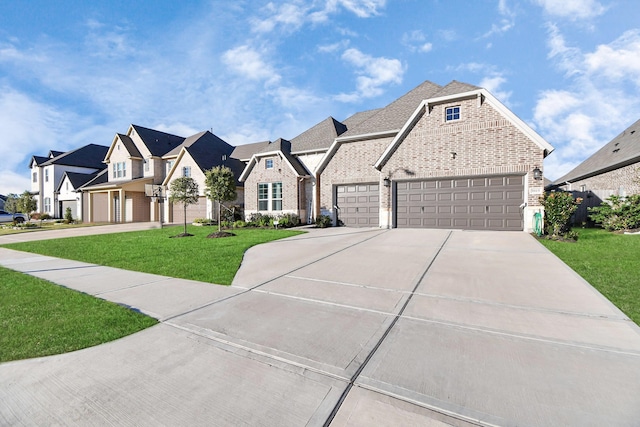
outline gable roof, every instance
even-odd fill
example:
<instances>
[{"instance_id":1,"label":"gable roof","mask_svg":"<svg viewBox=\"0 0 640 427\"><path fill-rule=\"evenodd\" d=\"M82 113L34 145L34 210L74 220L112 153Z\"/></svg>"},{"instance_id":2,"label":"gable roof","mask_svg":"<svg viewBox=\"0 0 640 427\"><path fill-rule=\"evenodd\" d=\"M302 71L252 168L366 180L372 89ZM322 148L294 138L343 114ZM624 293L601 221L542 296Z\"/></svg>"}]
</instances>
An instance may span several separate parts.
<instances>
[{"instance_id":1,"label":"gable roof","mask_svg":"<svg viewBox=\"0 0 640 427\"><path fill-rule=\"evenodd\" d=\"M34 156L36 155L32 156L29 166L30 168L33 167L34 161L36 165L37 166L41 166L42 164L50 159L49 157L39 156Z\"/></svg>"},{"instance_id":2,"label":"gable roof","mask_svg":"<svg viewBox=\"0 0 640 427\"><path fill-rule=\"evenodd\" d=\"M421 102L399 132L395 136L387 148L373 166L379 171L393 154L413 127L422 116L430 111L430 105L447 102L455 100L473 97L477 97L480 101L488 103L499 113L509 121L541 149L544 150L545 157L555 149L530 127L490 93L485 89L453 81L453 85L448 85L441 91L435 94L433 98L427 99ZM468 88L477 88L469 91L464 91ZM463 90L463 92L455 92L458 90Z\"/></svg>"},{"instance_id":3,"label":"gable roof","mask_svg":"<svg viewBox=\"0 0 640 427\"><path fill-rule=\"evenodd\" d=\"M268 141L264 141L246 144L240 145L235 147L230 157L240 160L245 161L249 161L253 155L261 151L272 142Z\"/></svg>"},{"instance_id":4,"label":"gable roof","mask_svg":"<svg viewBox=\"0 0 640 427\"><path fill-rule=\"evenodd\" d=\"M347 126L347 129L350 129L354 127L365 120L369 119L370 117L379 112L383 108L376 108L378 109L373 109L354 113L354 114L342 121L343 124Z\"/></svg>"},{"instance_id":5,"label":"gable roof","mask_svg":"<svg viewBox=\"0 0 640 427\"><path fill-rule=\"evenodd\" d=\"M65 171L65 172L56 189L54 191L59 192L66 177L72 185L74 189L78 189L92 180L101 172L97 172L89 174Z\"/></svg>"},{"instance_id":6,"label":"gable roof","mask_svg":"<svg viewBox=\"0 0 640 427\"><path fill-rule=\"evenodd\" d=\"M131 127L138 135L142 140L152 156L156 156L161 157L175 148L184 142L185 138L171 134L155 130L132 124Z\"/></svg>"},{"instance_id":7,"label":"gable roof","mask_svg":"<svg viewBox=\"0 0 640 427\"><path fill-rule=\"evenodd\" d=\"M130 136L123 134L118 133L116 136L122 142L126 149L129 153L131 157L137 158L141 158L143 157L138 148L133 141Z\"/></svg>"},{"instance_id":8,"label":"gable roof","mask_svg":"<svg viewBox=\"0 0 640 427\"><path fill-rule=\"evenodd\" d=\"M49 159L59 156L64 153L64 151L50 150L48 156Z\"/></svg>"},{"instance_id":9,"label":"gable roof","mask_svg":"<svg viewBox=\"0 0 640 427\"><path fill-rule=\"evenodd\" d=\"M291 140L291 152L294 154L304 152L323 150L328 149L336 137L347 131L347 126L332 117L328 118L315 125L302 133Z\"/></svg>"},{"instance_id":10,"label":"gable roof","mask_svg":"<svg viewBox=\"0 0 640 427\"><path fill-rule=\"evenodd\" d=\"M442 87L429 81L426 81L389 104L385 107L377 110L366 119L346 131L341 137L347 138L361 135L372 134L383 132L397 131L404 125L421 101L433 97Z\"/></svg>"},{"instance_id":11,"label":"gable roof","mask_svg":"<svg viewBox=\"0 0 640 427\"><path fill-rule=\"evenodd\" d=\"M99 186L97 185L108 183L108 169L103 169L95 174L91 174L95 176L84 184L83 184L76 188L76 190L82 190L87 189L93 186Z\"/></svg>"},{"instance_id":12,"label":"gable roof","mask_svg":"<svg viewBox=\"0 0 640 427\"><path fill-rule=\"evenodd\" d=\"M640 120L638 120L595 153L581 163L568 173L555 181L554 184L559 185L566 183L573 182L626 166L640 161Z\"/></svg>"},{"instance_id":13,"label":"gable roof","mask_svg":"<svg viewBox=\"0 0 640 427\"><path fill-rule=\"evenodd\" d=\"M110 147L94 144L89 144L77 149L66 152L48 160L42 164L42 166L55 165L60 165L82 167L97 169L103 169L106 167L103 160Z\"/></svg>"},{"instance_id":14,"label":"gable roof","mask_svg":"<svg viewBox=\"0 0 640 427\"><path fill-rule=\"evenodd\" d=\"M291 154L291 142L280 137L279 139L264 146L262 150L253 155L240 176L240 181L244 182L253 168L259 158L277 155L282 157L296 175L300 177L309 175L305 167L300 163L298 159Z\"/></svg>"},{"instance_id":15,"label":"gable roof","mask_svg":"<svg viewBox=\"0 0 640 427\"><path fill-rule=\"evenodd\" d=\"M184 140L183 144L166 154L163 158L169 158L176 157L176 162L164 181L168 183L181 160L187 153L193 160L202 172L204 172L216 166L226 166L230 168L234 174L237 184L240 175L244 167L243 163L237 159L230 158L234 147L209 131L203 131L189 137Z\"/></svg>"}]
</instances>

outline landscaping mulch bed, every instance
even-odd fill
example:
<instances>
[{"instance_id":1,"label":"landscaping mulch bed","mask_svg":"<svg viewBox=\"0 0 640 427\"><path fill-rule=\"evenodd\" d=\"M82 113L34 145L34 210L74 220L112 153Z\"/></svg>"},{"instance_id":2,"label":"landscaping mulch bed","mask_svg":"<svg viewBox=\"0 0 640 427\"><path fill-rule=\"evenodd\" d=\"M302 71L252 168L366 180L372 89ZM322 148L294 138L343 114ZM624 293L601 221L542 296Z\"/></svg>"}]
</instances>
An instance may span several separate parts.
<instances>
[{"instance_id":1,"label":"landscaping mulch bed","mask_svg":"<svg viewBox=\"0 0 640 427\"><path fill-rule=\"evenodd\" d=\"M235 236L235 234L230 232L222 231L218 231L220 232L215 232L208 235L207 238L219 238L230 237Z\"/></svg>"}]
</instances>

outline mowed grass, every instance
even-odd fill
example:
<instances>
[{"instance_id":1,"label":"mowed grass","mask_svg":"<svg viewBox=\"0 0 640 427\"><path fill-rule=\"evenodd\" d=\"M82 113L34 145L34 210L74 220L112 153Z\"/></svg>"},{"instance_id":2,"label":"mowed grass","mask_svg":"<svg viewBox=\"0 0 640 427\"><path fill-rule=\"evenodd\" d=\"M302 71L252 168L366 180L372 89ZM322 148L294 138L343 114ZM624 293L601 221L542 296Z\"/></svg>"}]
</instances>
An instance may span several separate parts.
<instances>
[{"instance_id":1,"label":"mowed grass","mask_svg":"<svg viewBox=\"0 0 640 427\"><path fill-rule=\"evenodd\" d=\"M73 351L111 341L144 329L157 323L155 319L116 304L56 285L44 280L0 267L0 362L58 354Z\"/></svg>"},{"instance_id":2,"label":"mowed grass","mask_svg":"<svg viewBox=\"0 0 640 427\"><path fill-rule=\"evenodd\" d=\"M640 325L640 235L627 235L615 234L599 229L575 229L579 235L577 243L570 243L545 240L540 240L542 244L550 250L592 285L619 308L637 324Z\"/></svg>"},{"instance_id":3,"label":"mowed grass","mask_svg":"<svg viewBox=\"0 0 640 427\"><path fill-rule=\"evenodd\" d=\"M241 263L245 251L255 245L300 234L302 231L267 229L236 229L232 231L237 236L222 238L205 238L209 234L218 230L214 227L204 227L188 226L188 233L195 235L191 237L169 238L180 234L183 230L182 225L168 228L141 231L19 243L3 245L7 248L136 271L226 285L230 285Z\"/></svg>"}]
</instances>

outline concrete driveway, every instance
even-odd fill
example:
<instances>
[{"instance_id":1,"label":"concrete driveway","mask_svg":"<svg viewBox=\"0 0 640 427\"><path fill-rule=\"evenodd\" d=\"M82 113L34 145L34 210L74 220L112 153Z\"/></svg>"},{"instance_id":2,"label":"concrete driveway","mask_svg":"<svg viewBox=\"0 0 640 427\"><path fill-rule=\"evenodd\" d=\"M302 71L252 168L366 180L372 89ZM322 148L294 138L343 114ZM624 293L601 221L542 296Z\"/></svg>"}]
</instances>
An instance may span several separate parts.
<instances>
[{"instance_id":1,"label":"concrete driveway","mask_svg":"<svg viewBox=\"0 0 640 427\"><path fill-rule=\"evenodd\" d=\"M0 364L0 425L294 425L368 426L372 425L633 426L640 420L640 329L587 283L526 233L425 230L358 230L342 228L323 230L255 247L248 252L231 288L64 261L0 249L0 264L142 310L162 320L160 325L111 343L64 355Z\"/></svg>"}]
</instances>

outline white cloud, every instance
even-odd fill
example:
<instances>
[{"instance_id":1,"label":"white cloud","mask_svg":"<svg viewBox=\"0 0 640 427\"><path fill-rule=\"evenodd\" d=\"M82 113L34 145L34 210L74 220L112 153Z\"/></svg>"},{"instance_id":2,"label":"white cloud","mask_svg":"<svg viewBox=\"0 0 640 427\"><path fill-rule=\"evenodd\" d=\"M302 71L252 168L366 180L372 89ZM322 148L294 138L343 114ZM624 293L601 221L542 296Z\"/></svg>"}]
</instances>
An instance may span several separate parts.
<instances>
[{"instance_id":1,"label":"white cloud","mask_svg":"<svg viewBox=\"0 0 640 427\"><path fill-rule=\"evenodd\" d=\"M369 98L377 96L383 93L383 86L391 84L397 84L401 83L406 68L399 60L380 57L375 57L363 53L356 48L346 49L341 58L349 64L356 67L356 92L349 94L342 94L338 95L337 100L344 102L352 102L364 98Z\"/></svg>"},{"instance_id":2,"label":"white cloud","mask_svg":"<svg viewBox=\"0 0 640 427\"><path fill-rule=\"evenodd\" d=\"M510 105L510 98L512 94L512 91L506 91L501 89L501 86L507 82L507 79L500 73L494 72L489 75L484 77L478 85L486 89L494 95L498 99L504 104L508 106Z\"/></svg>"},{"instance_id":3,"label":"white cloud","mask_svg":"<svg viewBox=\"0 0 640 427\"><path fill-rule=\"evenodd\" d=\"M262 53L246 45L243 45L227 51L222 55L222 61L230 68L245 77L252 80L261 80L271 84L275 83L281 79L280 75L268 64L264 61Z\"/></svg>"},{"instance_id":4,"label":"white cloud","mask_svg":"<svg viewBox=\"0 0 640 427\"><path fill-rule=\"evenodd\" d=\"M516 14L509 6L507 0L499 0L498 5L498 12L501 17L499 23L493 23L491 29L486 33L482 36L486 38L496 34L500 35L512 29L515 25L515 20Z\"/></svg>"},{"instance_id":5,"label":"white cloud","mask_svg":"<svg viewBox=\"0 0 640 427\"><path fill-rule=\"evenodd\" d=\"M554 59L570 80L566 88L562 90L547 90L540 93L534 112L534 123L538 131L557 149L545 163L549 175L556 179L563 175L606 143L627 127L640 116L640 100L637 95L640 88L640 31L635 30L627 32L611 43L597 46L593 52L583 52L576 48L568 47L563 37L556 27L552 27L549 36L550 58Z\"/></svg>"},{"instance_id":6,"label":"white cloud","mask_svg":"<svg viewBox=\"0 0 640 427\"><path fill-rule=\"evenodd\" d=\"M614 81L618 81L628 79L640 88L640 30L632 30L626 32L611 44L598 46L594 52L585 55L586 72L593 74L598 74Z\"/></svg>"},{"instance_id":7,"label":"white cloud","mask_svg":"<svg viewBox=\"0 0 640 427\"><path fill-rule=\"evenodd\" d=\"M401 40L403 44L408 47L410 51L415 52L419 52L426 53L431 51L434 45L430 42L427 42L427 38L421 30L415 30L407 33L404 33Z\"/></svg>"},{"instance_id":8,"label":"white cloud","mask_svg":"<svg viewBox=\"0 0 640 427\"><path fill-rule=\"evenodd\" d=\"M557 17L566 18L573 21L581 19L589 19L603 14L607 8L602 5L599 1L595 0L534 0L534 2L543 8L547 14Z\"/></svg>"},{"instance_id":9,"label":"white cloud","mask_svg":"<svg viewBox=\"0 0 640 427\"><path fill-rule=\"evenodd\" d=\"M318 46L318 50L319 52L328 53L332 53L341 50L346 49L349 44L349 40L342 40L342 41L331 44Z\"/></svg>"}]
</instances>

